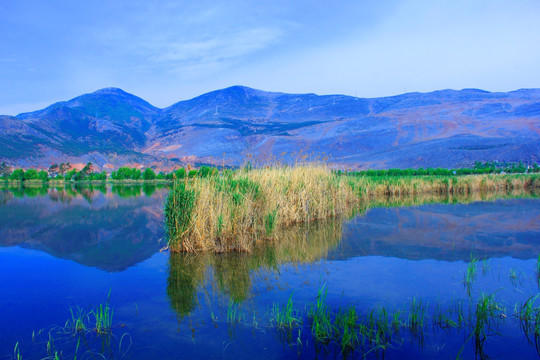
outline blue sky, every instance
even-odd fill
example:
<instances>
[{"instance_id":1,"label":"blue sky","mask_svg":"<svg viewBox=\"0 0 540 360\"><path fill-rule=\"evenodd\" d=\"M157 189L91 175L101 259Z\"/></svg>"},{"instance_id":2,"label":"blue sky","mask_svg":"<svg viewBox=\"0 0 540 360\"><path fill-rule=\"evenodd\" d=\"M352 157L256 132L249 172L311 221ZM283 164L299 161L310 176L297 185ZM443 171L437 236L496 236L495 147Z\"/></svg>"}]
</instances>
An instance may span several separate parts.
<instances>
[{"instance_id":1,"label":"blue sky","mask_svg":"<svg viewBox=\"0 0 540 360\"><path fill-rule=\"evenodd\" d=\"M528 87L540 87L540 1L536 0L402 0L363 1L359 0L317 1L298 0L246 1L242 0L218 1L97 0L93 1L53 0L0 0L0 114L13 114L39 109L52 103L109 86L119 87L161 107L217 89L233 85L244 85L264 90L300 93L344 94L362 97L385 96L414 91L422 92L448 88L480 88L492 91L505 91Z\"/></svg>"}]
</instances>

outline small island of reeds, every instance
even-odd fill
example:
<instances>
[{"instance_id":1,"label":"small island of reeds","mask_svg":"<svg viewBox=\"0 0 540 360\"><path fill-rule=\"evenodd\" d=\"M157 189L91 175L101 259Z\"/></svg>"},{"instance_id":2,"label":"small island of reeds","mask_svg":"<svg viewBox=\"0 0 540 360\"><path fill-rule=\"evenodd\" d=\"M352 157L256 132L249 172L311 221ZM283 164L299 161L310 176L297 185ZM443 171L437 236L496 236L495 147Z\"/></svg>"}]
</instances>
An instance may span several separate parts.
<instances>
[{"instance_id":1,"label":"small island of reeds","mask_svg":"<svg viewBox=\"0 0 540 360\"><path fill-rule=\"evenodd\" d=\"M216 252L239 251L251 251L254 245L263 241L279 241L281 231L293 225L334 218L351 216L365 200L383 196L415 196L425 194L458 194L482 191L487 192L540 188L540 174L503 174L457 175L448 170L440 175L425 175L407 171L351 172L334 171L327 166L319 164L305 164L294 166L278 166L259 168L244 167L240 169L209 172L204 176L176 180L165 204L165 219L169 240L169 250L179 252L194 252L207 251Z\"/></svg>"}]
</instances>

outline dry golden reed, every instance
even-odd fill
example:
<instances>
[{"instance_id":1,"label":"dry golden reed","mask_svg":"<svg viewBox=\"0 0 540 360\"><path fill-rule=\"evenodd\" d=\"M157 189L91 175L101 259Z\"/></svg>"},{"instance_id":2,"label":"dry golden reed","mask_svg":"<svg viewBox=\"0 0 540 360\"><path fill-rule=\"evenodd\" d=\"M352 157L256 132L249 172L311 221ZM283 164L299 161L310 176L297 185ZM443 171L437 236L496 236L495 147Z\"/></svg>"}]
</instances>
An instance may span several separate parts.
<instances>
[{"instance_id":1,"label":"dry golden reed","mask_svg":"<svg viewBox=\"0 0 540 360\"><path fill-rule=\"evenodd\" d=\"M281 230L292 225L350 215L369 199L375 199L381 196L415 196L429 194L469 194L477 192L504 192L514 189L539 188L540 175L495 175L372 177L337 174L324 165L311 164L292 167L281 166L253 169L227 170L220 174L202 178L187 179L176 183L167 200L165 210L170 249L174 251L190 252L209 251L217 252L234 251L252 251L253 245L265 240L280 238Z\"/></svg>"}]
</instances>

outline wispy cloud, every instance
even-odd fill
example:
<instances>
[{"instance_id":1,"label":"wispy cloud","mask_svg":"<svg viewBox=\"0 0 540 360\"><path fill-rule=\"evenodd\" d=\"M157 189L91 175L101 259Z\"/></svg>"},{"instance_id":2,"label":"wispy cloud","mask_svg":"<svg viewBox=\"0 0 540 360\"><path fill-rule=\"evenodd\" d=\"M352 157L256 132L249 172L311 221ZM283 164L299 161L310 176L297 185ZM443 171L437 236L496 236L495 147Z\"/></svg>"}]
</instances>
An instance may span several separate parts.
<instances>
[{"instance_id":1,"label":"wispy cloud","mask_svg":"<svg viewBox=\"0 0 540 360\"><path fill-rule=\"evenodd\" d=\"M169 43L153 44L147 47L146 51L151 54L148 58L151 63L165 63L170 65L174 68L184 68L191 71L196 68L201 69L207 69L216 68L218 64L224 65L239 60L243 57L249 55L266 48L279 41L283 34L283 30L276 28L261 27L255 28L240 30L196 41L174 42Z\"/></svg>"}]
</instances>

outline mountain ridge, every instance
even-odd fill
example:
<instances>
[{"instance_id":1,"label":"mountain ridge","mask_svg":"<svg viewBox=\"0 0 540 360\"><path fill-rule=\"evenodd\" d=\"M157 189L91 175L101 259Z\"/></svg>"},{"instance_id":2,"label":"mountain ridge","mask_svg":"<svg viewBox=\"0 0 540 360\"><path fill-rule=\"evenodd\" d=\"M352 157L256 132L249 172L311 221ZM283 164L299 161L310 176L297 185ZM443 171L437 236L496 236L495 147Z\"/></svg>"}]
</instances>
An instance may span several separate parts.
<instances>
[{"instance_id":1,"label":"mountain ridge","mask_svg":"<svg viewBox=\"0 0 540 360\"><path fill-rule=\"evenodd\" d=\"M311 160L324 159L339 166L358 168L411 167L428 166L458 167L471 165L475 161L511 161L538 162L540 150L540 89L520 89L508 92L491 92L479 89L447 89L424 93L415 92L379 98L360 98L344 95L291 94L280 92L268 92L239 85L235 85L177 102L165 108L158 108L143 99L118 88L106 88L53 104L43 109L14 116L0 116L0 160L18 166L47 166L51 163L69 161L73 163L92 161L98 168L112 168L124 165L152 166L157 169L167 169L191 163L238 165L249 159L264 163L275 161L293 163L308 154Z\"/></svg>"}]
</instances>

